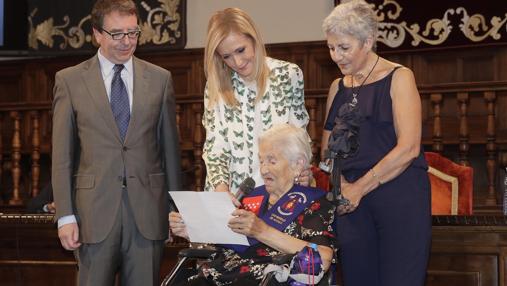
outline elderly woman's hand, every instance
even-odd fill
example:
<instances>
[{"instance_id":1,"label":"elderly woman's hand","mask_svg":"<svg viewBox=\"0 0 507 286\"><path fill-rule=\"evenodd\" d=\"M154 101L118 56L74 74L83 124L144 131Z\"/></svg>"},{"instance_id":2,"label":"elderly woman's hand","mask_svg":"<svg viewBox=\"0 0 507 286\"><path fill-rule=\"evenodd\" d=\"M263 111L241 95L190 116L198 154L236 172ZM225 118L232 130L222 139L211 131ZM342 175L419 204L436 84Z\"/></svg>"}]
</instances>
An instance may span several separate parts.
<instances>
[{"instance_id":1,"label":"elderly woman's hand","mask_svg":"<svg viewBox=\"0 0 507 286\"><path fill-rule=\"evenodd\" d=\"M269 227L265 222L260 219L252 212L242 209L237 209L232 213L233 217L229 222L228 225L234 232L246 235L247 236L256 238L267 230Z\"/></svg>"},{"instance_id":2,"label":"elderly woman's hand","mask_svg":"<svg viewBox=\"0 0 507 286\"><path fill-rule=\"evenodd\" d=\"M173 234L177 236L182 237L188 240L189 239L187 229L182 217L179 212L170 212L169 215L169 223L170 229Z\"/></svg>"}]
</instances>

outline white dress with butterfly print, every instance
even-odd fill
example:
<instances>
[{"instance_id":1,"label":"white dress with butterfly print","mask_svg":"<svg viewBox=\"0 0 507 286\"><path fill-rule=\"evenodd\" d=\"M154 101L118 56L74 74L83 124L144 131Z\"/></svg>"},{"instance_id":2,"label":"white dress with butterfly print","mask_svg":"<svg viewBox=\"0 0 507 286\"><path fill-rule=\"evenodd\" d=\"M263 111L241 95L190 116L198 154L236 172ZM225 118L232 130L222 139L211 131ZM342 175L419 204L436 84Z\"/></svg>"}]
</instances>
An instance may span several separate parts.
<instances>
[{"instance_id":1,"label":"white dress with butterfly print","mask_svg":"<svg viewBox=\"0 0 507 286\"><path fill-rule=\"evenodd\" d=\"M267 57L266 59L270 72L265 94L260 102L254 103L257 96L257 87L255 82L249 83L244 81L237 73L233 72L232 81L233 91L240 105L231 107L219 100L212 110L208 109L209 100L206 88L204 95L204 108L203 124L206 130L206 138L203 150L203 159L206 165L207 175L205 185L205 190L212 191L216 185L222 182L226 183L234 195L243 180L250 175L255 181L257 187L264 184L260 175L258 155L258 136L277 123L290 123L298 127L307 127L309 117L304 104L304 90L303 73L297 65L287 62Z\"/></svg>"}]
</instances>

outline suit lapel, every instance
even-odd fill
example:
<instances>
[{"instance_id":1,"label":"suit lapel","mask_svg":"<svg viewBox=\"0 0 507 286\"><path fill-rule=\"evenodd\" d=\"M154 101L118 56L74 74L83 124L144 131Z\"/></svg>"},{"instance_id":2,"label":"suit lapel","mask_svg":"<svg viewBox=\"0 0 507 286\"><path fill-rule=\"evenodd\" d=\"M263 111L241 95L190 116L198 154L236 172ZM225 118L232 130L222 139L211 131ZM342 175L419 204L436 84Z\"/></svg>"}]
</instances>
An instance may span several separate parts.
<instances>
[{"instance_id":1,"label":"suit lapel","mask_svg":"<svg viewBox=\"0 0 507 286\"><path fill-rule=\"evenodd\" d=\"M139 129L138 125L142 123L142 115L143 111L146 111L143 106L145 105L145 101L150 99L146 98L146 96L149 92L149 77L148 73L149 73L146 69L146 65L139 60L135 57L133 57L133 72L134 76L133 83L133 103L131 116L125 140L126 143L138 127Z\"/></svg>"},{"instance_id":2,"label":"suit lapel","mask_svg":"<svg viewBox=\"0 0 507 286\"><path fill-rule=\"evenodd\" d=\"M101 75L100 66L99 61L97 56L94 56L89 62L88 66L85 67L85 70L82 75L92 100L99 111L105 122L117 139L121 142L119 131L111 109L110 104L105 88L103 79Z\"/></svg>"}]
</instances>

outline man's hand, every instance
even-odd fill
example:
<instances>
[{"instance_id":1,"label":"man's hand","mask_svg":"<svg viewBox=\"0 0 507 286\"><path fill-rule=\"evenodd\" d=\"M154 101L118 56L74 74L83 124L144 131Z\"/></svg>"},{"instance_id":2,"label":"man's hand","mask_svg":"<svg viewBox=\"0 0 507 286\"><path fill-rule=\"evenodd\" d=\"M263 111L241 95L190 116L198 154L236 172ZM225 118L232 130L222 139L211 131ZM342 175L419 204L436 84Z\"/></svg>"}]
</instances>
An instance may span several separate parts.
<instances>
[{"instance_id":1,"label":"man's hand","mask_svg":"<svg viewBox=\"0 0 507 286\"><path fill-rule=\"evenodd\" d=\"M53 202L46 204L46 206L48 213L54 214L56 211L56 206L54 202Z\"/></svg>"},{"instance_id":2,"label":"man's hand","mask_svg":"<svg viewBox=\"0 0 507 286\"><path fill-rule=\"evenodd\" d=\"M58 235L60 239L62 245L66 250L70 250L72 251L80 247L81 243L77 240L79 240L79 228L77 224L78 223L69 223L71 224L66 224L62 226L58 229Z\"/></svg>"}]
</instances>

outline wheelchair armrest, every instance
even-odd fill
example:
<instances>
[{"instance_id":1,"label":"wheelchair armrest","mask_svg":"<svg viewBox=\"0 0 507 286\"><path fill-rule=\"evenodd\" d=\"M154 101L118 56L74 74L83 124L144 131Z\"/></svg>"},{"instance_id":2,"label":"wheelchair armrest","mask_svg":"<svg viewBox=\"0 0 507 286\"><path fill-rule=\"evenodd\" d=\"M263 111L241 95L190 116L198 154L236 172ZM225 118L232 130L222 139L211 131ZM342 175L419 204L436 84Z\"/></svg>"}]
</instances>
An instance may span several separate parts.
<instances>
[{"instance_id":1,"label":"wheelchair armrest","mask_svg":"<svg viewBox=\"0 0 507 286\"><path fill-rule=\"evenodd\" d=\"M279 254L272 257L272 260L273 264L280 265L285 264L289 264L294 256L296 254L285 254L281 253L283 254Z\"/></svg>"},{"instance_id":2,"label":"wheelchair armrest","mask_svg":"<svg viewBox=\"0 0 507 286\"><path fill-rule=\"evenodd\" d=\"M179 251L178 256L178 260L175 266L167 276L163 279L161 286L165 286L172 285L171 283L180 276L183 271L182 268L188 259L192 259L196 260L203 259L210 259L211 255L217 251L213 248L187 248Z\"/></svg>"},{"instance_id":3,"label":"wheelchair armrest","mask_svg":"<svg viewBox=\"0 0 507 286\"><path fill-rule=\"evenodd\" d=\"M214 249L198 248L200 249L191 248L187 248L179 251L178 256L179 258L183 258L185 257L191 259L208 259L210 258L212 254L216 253L216 250Z\"/></svg>"}]
</instances>

